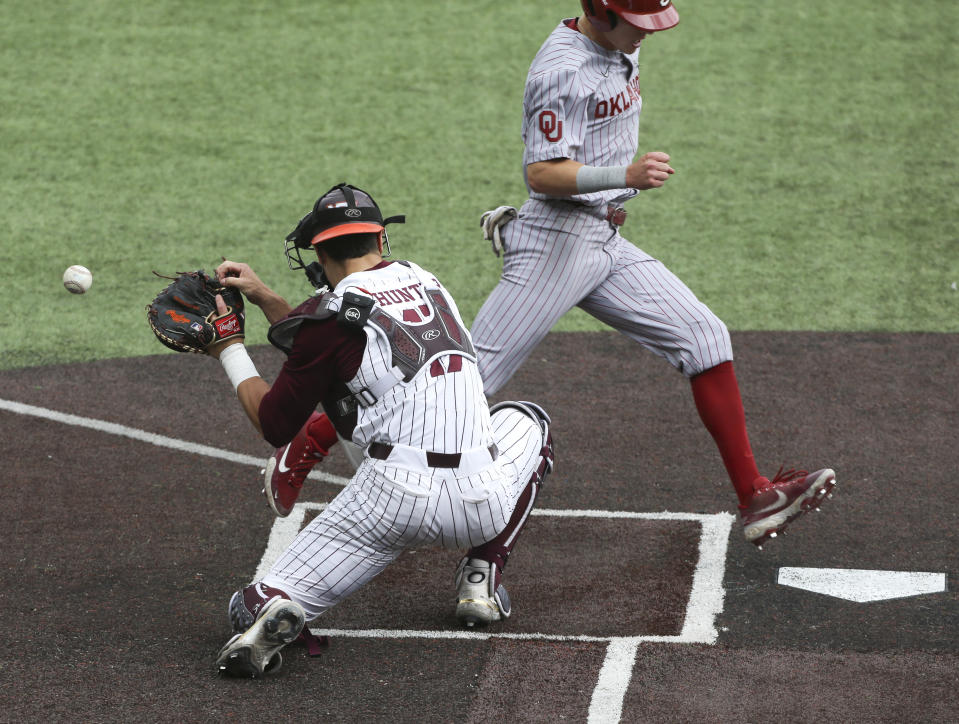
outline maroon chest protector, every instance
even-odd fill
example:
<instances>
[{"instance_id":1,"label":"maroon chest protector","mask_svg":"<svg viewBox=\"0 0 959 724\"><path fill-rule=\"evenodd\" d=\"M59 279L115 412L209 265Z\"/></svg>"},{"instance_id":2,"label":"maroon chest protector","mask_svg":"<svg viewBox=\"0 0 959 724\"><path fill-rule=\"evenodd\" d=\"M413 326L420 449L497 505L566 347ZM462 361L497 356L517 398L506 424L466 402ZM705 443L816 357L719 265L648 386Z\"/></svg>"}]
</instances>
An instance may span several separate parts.
<instances>
[{"instance_id":1,"label":"maroon chest protector","mask_svg":"<svg viewBox=\"0 0 959 724\"><path fill-rule=\"evenodd\" d=\"M330 292L312 297L269 328L268 339L274 346L289 354L298 329L305 320L324 320L336 315L338 324L359 329L371 325L381 331L390 344L392 370L366 387L337 401L337 413L347 415L354 411L357 405L368 406L373 404L395 385L401 382L408 383L429 362L444 354L458 353L475 360L475 351L469 336L439 289L427 287L424 291L425 302L434 311L428 322L416 325L407 324L392 317L381 310L371 297L349 292L344 295L338 313L331 308L340 298Z\"/></svg>"}]
</instances>

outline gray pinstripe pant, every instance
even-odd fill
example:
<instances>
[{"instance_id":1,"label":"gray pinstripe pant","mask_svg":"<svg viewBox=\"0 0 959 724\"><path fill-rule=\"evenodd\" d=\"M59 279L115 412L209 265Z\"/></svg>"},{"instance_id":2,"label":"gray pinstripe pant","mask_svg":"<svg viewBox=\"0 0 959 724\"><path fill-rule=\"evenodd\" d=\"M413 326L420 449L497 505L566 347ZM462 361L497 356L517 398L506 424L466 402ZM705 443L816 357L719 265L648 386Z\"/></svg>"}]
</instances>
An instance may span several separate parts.
<instances>
[{"instance_id":1,"label":"gray pinstripe pant","mask_svg":"<svg viewBox=\"0 0 959 724\"><path fill-rule=\"evenodd\" d=\"M562 201L529 200L523 205L517 218L502 229L506 248L502 278L482 306L471 329L487 396L501 389L564 313L576 306L623 333L666 360L689 378L733 358L727 326L677 277L660 262L630 243L604 219L606 209Z\"/></svg>"}]
</instances>

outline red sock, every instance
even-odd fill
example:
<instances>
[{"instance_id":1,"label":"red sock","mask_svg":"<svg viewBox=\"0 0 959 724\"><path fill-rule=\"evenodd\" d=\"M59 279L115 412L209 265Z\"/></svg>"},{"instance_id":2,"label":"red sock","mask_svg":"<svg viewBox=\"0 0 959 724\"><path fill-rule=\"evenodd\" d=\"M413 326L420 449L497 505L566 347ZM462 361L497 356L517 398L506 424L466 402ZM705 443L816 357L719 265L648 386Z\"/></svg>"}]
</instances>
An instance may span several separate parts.
<instances>
[{"instance_id":1,"label":"red sock","mask_svg":"<svg viewBox=\"0 0 959 724\"><path fill-rule=\"evenodd\" d=\"M742 506L748 504L754 490L754 484L760 476L752 453L745 422L745 416L739 389L732 362L725 362L691 378L691 385L696 406L703 423L716 442L728 474Z\"/></svg>"}]
</instances>

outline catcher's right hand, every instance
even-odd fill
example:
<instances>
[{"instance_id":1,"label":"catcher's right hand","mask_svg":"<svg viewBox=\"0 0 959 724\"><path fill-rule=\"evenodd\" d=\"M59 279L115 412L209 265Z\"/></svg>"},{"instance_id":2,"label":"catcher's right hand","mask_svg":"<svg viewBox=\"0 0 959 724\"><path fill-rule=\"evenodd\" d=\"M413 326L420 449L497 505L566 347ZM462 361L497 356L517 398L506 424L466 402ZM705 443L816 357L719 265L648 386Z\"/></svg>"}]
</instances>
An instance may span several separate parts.
<instances>
[{"instance_id":1,"label":"catcher's right hand","mask_svg":"<svg viewBox=\"0 0 959 724\"><path fill-rule=\"evenodd\" d=\"M215 278L208 275L202 270L191 272L180 272L173 280L147 307L148 322L157 339L166 346L176 351L207 354L209 346L230 339L244 339L244 306L241 294L235 289L223 286ZM221 295L226 309L217 311L216 296Z\"/></svg>"},{"instance_id":2,"label":"catcher's right hand","mask_svg":"<svg viewBox=\"0 0 959 724\"><path fill-rule=\"evenodd\" d=\"M483 230L484 239L491 242L491 247L496 256L500 256L500 253L505 251L505 246L502 239L500 228L517 216L517 210L513 206L500 206L493 210L487 211L481 216L481 226Z\"/></svg>"}]
</instances>

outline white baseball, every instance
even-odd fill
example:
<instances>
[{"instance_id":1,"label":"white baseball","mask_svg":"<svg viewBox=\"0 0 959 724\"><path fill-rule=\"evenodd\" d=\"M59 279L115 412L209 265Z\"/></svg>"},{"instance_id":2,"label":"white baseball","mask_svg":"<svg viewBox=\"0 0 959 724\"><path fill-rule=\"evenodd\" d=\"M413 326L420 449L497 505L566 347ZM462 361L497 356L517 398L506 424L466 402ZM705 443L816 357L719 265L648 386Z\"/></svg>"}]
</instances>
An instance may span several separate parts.
<instances>
[{"instance_id":1,"label":"white baseball","mask_svg":"<svg viewBox=\"0 0 959 724\"><path fill-rule=\"evenodd\" d=\"M92 274L86 267L79 265L72 265L63 273L63 284L66 289L72 293L77 294L83 294L90 288L93 279Z\"/></svg>"}]
</instances>

